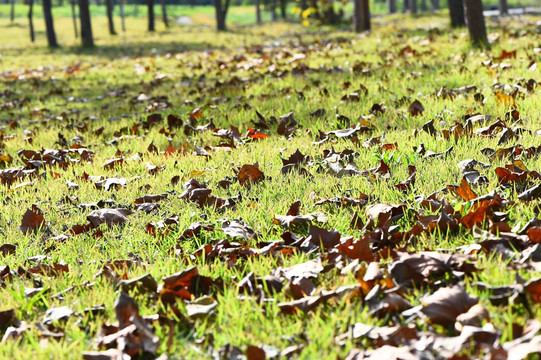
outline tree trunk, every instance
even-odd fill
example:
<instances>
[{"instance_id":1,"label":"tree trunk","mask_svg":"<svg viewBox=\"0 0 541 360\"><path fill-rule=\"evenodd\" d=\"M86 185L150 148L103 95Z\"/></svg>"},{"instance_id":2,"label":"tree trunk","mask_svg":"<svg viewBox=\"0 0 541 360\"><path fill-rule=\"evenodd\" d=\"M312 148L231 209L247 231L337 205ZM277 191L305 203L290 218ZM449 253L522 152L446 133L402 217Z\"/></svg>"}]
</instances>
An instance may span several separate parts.
<instances>
[{"instance_id":1,"label":"tree trunk","mask_svg":"<svg viewBox=\"0 0 541 360\"><path fill-rule=\"evenodd\" d=\"M426 0L421 0L421 10L422 12L426 12L428 9Z\"/></svg>"},{"instance_id":2,"label":"tree trunk","mask_svg":"<svg viewBox=\"0 0 541 360\"><path fill-rule=\"evenodd\" d=\"M482 1L480 0L465 0L465 7L466 21L468 29L470 35L470 39L474 46L485 47L489 47L486 30L485 21L484 19Z\"/></svg>"},{"instance_id":3,"label":"tree trunk","mask_svg":"<svg viewBox=\"0 0 541 360\"><path fill-rule=\"evenodd\" d=\"M396 0L387 0L387 5L388 13L391 14L396 13L397 10L396 5Z\"/></svg>"},{"instance_id":4,"label":"tree trunk","mask_svg":"<svg viewBox=\"0 0 541 360\"><path fill-rule=\"evenodd\" d=\"M280 0L280 10L282 19L284 19L284 21L287 17L287 0Z\"/></svg>"},{"instance_id":5,"label":"tree trunk","mask_svg":"<svg viewBox=\"0 0 541 360\"><path fill-rule=\"evenodd\" d=\"M500 15L502 16L504 15L508 15L509 11L508 4L507 0L499 0L498 2Z\"/></svg>"},{"instance_id":6,"label":"tree trunk","mask_svg":"<svg viewBox=\"0 0 541 360\"><path fill-rule=\"evenodd\" d=\"M363 31L367 31L370 30L370 19L369 4L369 0L354 0L354 9L353 24L353 28L354 32L359 33Z\"/></svg>"},{"instance_id":7,"label":"tree trunk","mask_svg":"<svg viewBox=\"0 0 541 360\"><path fill-rule=\"evenodd\" d=\"M54 48L58 47L58 45L54 28L54 24L52 15L51 6L51 0L42 0L43 14L45 21L48 44L49 48Z\"/></svg>"},{"instance_id":8,"label":"tree trunk","mask_svg":"<svg viewBox=\"0 0 541 360\"><path fill-rule=\"evenodd\" d=\"M261 15L260 0L255 0L256 19L257 24L261 24L262 22Z\"/></svg>"},{"instance_id":9,"label":"tree trunk","mask_svg":"<svg viewBox=\"0 0 541 360\"><path fill-rule=\"evenodd\" d=\"M91 22L91 18L89 8L89 0L79 0L79 15L81 27L81 33L82 45L85 47L92 47L94 46L92 30Z\"/></svg>"},{"instance_id":10,"label":"tree trunk","mask_svg":"<svg viewBox=\"0 0 541 360\"><path fill-rule=\"evenodd\" d=\"M302 12L308 8L307 1L308 0L300 0L301 16L302 18Z\"/></svg>"},{"instance_id":11,"label":"tree trunk","mask_svg":"<svg viewBox=\"0 0 541 360\"><path fill-rule=\"evenodd\" d=\"M154 6L154 0L147 0L148 16L148 31L151 32L155 31L155 25Z\"/></svg>"},{"instance_id":12,"label":"tree trunk","mask_svg":"<svg viewBox=\"0 0 541 360\"><path fill-rule=\"evenodd\" d=\"M222 0L214 0L215 9L216 15L217 30L220 31L225 31L226 29L226 17L229 5L229 0L225 0L225 3L222 4Z\"/></svg>"},{"instance_id":13,"label":"tree trunk","mask_svg":"<svg viewBox=\"0 0 541 360\"><path fill-rule=\"evenodd\" d=\"M361 22L363 30L368 31L371 29L370 16L369 0L361 0Z\"/></svg>"},{"instance_id":14,"label":"tree trunk","mask_svg":"<svg viewBox=\"0 0 541 360\"><path fill-rule=\"evenodd\" d=\"M464 4L463 0L448 0L448 4L451 21L451 27L455 28L456 27L461 27L465 26Z\"/></svg>"},{"instance_id":15,"label":"tree trunk","mask_svg":"<svg viewBox=\"0 0 541 360\"><path fill-rule=\"evenodd\" d=\"M29 5L28 18L29 22L30 38L32 43L36 42L35 41L35 36L33 22L33 8L34 0L29 0Z\"/></svg>"},{"instance_id":16,"label":"tree trunk","mask_svg":"<svg viewBox=\"0 0 541 360\"><path fill-rule=\"evenodd\" d=\"M438 10L440 9L440 5L439 0L431 0L431 4L432 10Z\"/></svg>"},{"instance_id":17,"label":"tree trunk","mask_svg":"<svg viewBox=\"0 0 541 360\"><path fill-rule=\"evenodd\" d=\"M162 17L165 27L169 27L167 15L167 10L166 5L167 7L166 0L161 0L161 3Z\"/></svg>"},{"instance_id":18,"label":"tree trunk","mask_svg":"<svg viewBox=\"0 0 541 360\"><path fill-rule=\"evenodd\" d=\"M119 0L119 4L121 20L122 31L124 32L126 31L125 24L125 19L124 4L124 0Z\"/></svg>"},{"instance_id":19,"label":"tree trunk","mask_svg":"<svg viewBox=\"0 0 541 360\"><path fill-rule=\"evenodd\" d=\"M114 5L113 0L105 0L106 6L106 10L107 14L109 31L110 35L116 35L116 32L114 28L113 13L114 8L113 10Z\"/></svg>"},{"instance_id":20,"label":"tree trunk","mask_svg":"<svg viewBox=\"0 0 541 360\"><path fill-rule=\"evenodd\" d=\"M72 17L74 28L75 38L78 38L78 29L76 17L76 13L75 0L70 0L71 10Z\"/></svg>"},{"instance_id":21,"label":"tree trunk","mask_svg":"<svg viewBox=\"0 0 541 360\"><path fill-rule=\"evenodd\" d=\"M403 3L402 13L406 13L409 9L409 2L408 0L404 0Z\"/></svg>"},{"instance_id":22,"label":"tree trunk","mask_svg":"<svg viewBox=\"0 0 541 360\"><path fill-rule=\"evenodd\" d=\"M417 14L417 0L410 0L408 1L409 5L409 9L411 14Z\"/></svg>"},{"instance_id":23,"label":"tree trunk","mask_svg":"<svg viewBox=\"0 0 541 360\"><path fill-rule=\"evenodd\" d=\"M15 1L17 0L11 0L10 16L10 20L12 24L13 23L15 18Z\"/></svg>"},{"instance_id":24,"label":"tree trunk","mask_svg":"<svg viewBox=\"0 0 541 360\"><path fill-rule=\"evenodd\" d=\"M271 2L270 6L271 16L271 21L273 21L273 22L277 21L276 4L276 0L270 0Z\"/></svg>"}]
</instances>

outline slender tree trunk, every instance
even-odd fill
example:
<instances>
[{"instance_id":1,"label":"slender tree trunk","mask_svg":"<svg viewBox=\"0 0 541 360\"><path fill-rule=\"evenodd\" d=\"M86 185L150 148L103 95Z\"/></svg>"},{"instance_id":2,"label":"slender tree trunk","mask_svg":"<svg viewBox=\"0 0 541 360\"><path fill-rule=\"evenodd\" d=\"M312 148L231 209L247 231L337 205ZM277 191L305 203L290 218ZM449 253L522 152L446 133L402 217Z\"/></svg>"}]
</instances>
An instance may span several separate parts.
<instances>
[{"instance_id":1,"label":"slender tree trunk","mask_svg":"<svg viewBox=\"0 0 541 360\"><path fill-rule=\"evenodd\" d=\"M154 0L147 0L148 16L148 31L151 32L155 31L155 25L154 6Z\"/></svg>"},{"instance_id":2,"label":"slender tree trunk","mask_svg":"<svg viewBox=\"0 0 541 360\"><path fill-rule=\"evenodd\" d=\"M426 0L421 0L421 10L422 12L426 12L428 9Z\"/></svg>"},{"instance_id":3,"label":"slender tree trunk","mask_svg":"<svg viewBox=\"0 0 541 360\"><path fill-rule=\"evenodd\" d=\"M417 0L410 0L408 1L409 5L409 9L411 14L417 14Z\"/></svg>"},{"instance_id":4,"label":"slender tree trunk","mask_svg":"<svg viewBox=\"0 0 541 360\"><path fill-rule=\"evenodd\" d=\"M133 12L133 16L136 17L138 16L139 4L139 0L134 0L135 4L134 10Z\"/></svg>"},{"instance_id":5,"label":"slender tree trunk","mask_svg":"<svg viewBox=\"0 0 541 360\"><path fill-rule=\"evenodd\" d=\"M33 10L34 0L29 0L29 6L28 17L30 34L30 38L32 43L36 42L35 41L35 36L33 22Z\"/></svg>"},{"instance_id":6,"label":"slender tree trunk","mask_svg":"<svg viewBox=\"0 0 541 360\"><path fill-rule=\"evenodd\" d=\"M119 4L121 20L122 31L124 32L126 31L125 24L125 19L124 4L124 0L119 0Z\"/></svg>"},{"instance_id":7,"label":"slender tree trunk","mask_svg":"<svg viewBox=\"0 0 541 360\"><path fill-rule=\"evenodd\" d=\"M53 18L51 8L51 0L42 0L43 14L45 21L48 44L49 48L54 48L58 47L54 26Z\"/></svg>"},{"instance_id":8,"label":"slender tree trunk","mask_svg":"<svg viewBox=\"0 0 541 360\"><path fill-rule=\"evenodd\" d=\"M167 7L166 0L161 0L161 3L162 17L165 27L169 27L169 25L167 15Z\"/></svg>"},{"instance_id":9,"label":"slender tree trunk","mask_svg":"<svg viewBox=\"0 0 541 360\"><path fill-rule=\"evenodd\" d=\"M484 47L488 47L489 45L487 37L485 22L483 12L482 0L465 0L465 6L466 22L470 36L470 40L475 46Z\"/></svg>"},{"instance_id":10,"label":"slender tree trunk","mask_svg":"<svg viewBox=\"0 0 541 360\"><path fill-rule=\"evenodd\" d=\"M277 21L276 4L276 0L270 0L271 2L270 6L271 16L271 21L273 21L273 22Z\"/></svg>"},{"instance_id":11,"label":"slender tree trunk","mask_svg":"<svg viewBox=\"0 0 541 360\"><path fill-rule=\"evenodd\" d=\"M498 2L500 15L508 15L509 11L508 4L507 0L499 0Z\"/></svg>"},{"instance_id":12,"label":"slender tree trunk","mask_svg":"<svg viewBox=\"0 0 541 360\"><path fill-rule=\"evenodd\" d=\"M82 45L85 47L93 47L94 45L93 36L92 32L91 19L89 7L89 0L79 0L79 14L81 29L81 33Z\"/></svg>"},{"instance_id":13,"label":"slender tree trunk","mask_svg":"<svg viewBox=\"0 0 541 360\"><path fill-rule=\"evenodd\" d=\"M284 21L287 17L287 0L280 0L280 10L282 19L284 19Z\"/></svg>"},{"instance_id":14,"label":"slender tree trunk","mask_svg":"<svg viewBox=\"0 0 541 360\"><path fill-rule=\"evenodd\" d=\"M10 20L12 24L13 23L15 18L15 4L16 0L11 0L10 16Z\"/></svg>"},{"instance_id":15,"label":"slender tree trunk","mask_svg":"<svg viewBox=\"0 0 541 360\"><path fill-rule=\"evenodd\" d=\"M256 19L257 24L261 24L262 22L261 15L260 0L255 0Z\"/></svg>"},{"instance_id":16,"label":"slender tree trunk","mask_svg":"<svg viewBox=\"0 0 541 360\"><path fill-rule=\"evenodd\" d=\"M300 0L301 16L302 18L302 12L308 8L307 1L308 0Z\"/></svg>"},{"instance_id":17,"label":"slender tree trunk","mask_svg":"<svg viewBox=\"0 0 541 360\"><path fill-rule=\"evenodd\" d=\"M110 35L116 35L116 32L114 28L113 14L114 6L113 0L105 0L108 23L109 31Z\"/></svg>"},{"instance_id":18,"label":"slender tree trunk","mask_svg":"<svg viewBox=\"0 0 541 360\"><path fill-rule=\"evenodd\" d=\"M438 10L440 9L440 5L439 0L431 0L431 4L432 10Z\"/></svg>"},{"instance_id":19,"label":"slender tree trunk","mask_svg":"<svg viewBox=\"0 0 541 360\"><path fill-rule=\"evenodd\" d=\"M456 27L464 27L465 25L464 3L463 0L448 0L448 5L451 21L451 27L455 28Z\"/></svg>"},{"instance_id":20,"label":"slender tree trunk","mask_svg":"<svg viewBox=\"0 0 541 360\"><path fill-rule=\"evenodd\" d=\"M406 13L409 9L409 0L404 0L403 3L402 13Z\"/></svg>"},{"instance_id":21,"label":"slender tree trunk","mask_svg":"<svg viewBox=\"0 0 541 360\"><path fill-rule=\"evenodd\" d=\"M222 0L214 0L215 9L216 15L217 30L220 31L225 31L226 29L226 17L229 5L229 0L225 0L225 3L222 3Z\"/></svg>"},{"instance_id":22,"label":"slender tree trunk","mask_svg":"<svg viewBox=\"0 0 541 360\"><path fill-rule=\"evenodd\" d=\"M74 28L75 38L78 38L78 30L77 21L76 16L77 18L76 11L75 0L70 0L71 10L72 17L73 23Z\"/></svg>"},{"instance_id":23,"label":"slender tree trunk","mask_svg":"<svg viewBox=\"0 0 541 360\"><path fill-rule=\"evenodd\" d=\"M397 10L396 5L396 0L387 0L387 5L388 13L391 14L396 13Z\"/></svg>"}]
</instances>

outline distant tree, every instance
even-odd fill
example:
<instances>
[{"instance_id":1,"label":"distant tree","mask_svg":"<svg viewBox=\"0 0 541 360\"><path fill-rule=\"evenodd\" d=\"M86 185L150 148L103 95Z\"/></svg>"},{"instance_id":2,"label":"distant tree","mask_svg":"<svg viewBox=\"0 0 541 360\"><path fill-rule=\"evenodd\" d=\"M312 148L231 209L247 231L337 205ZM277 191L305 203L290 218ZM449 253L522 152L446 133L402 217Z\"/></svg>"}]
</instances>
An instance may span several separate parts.
<instances>
[{"instance_id":1,"label":"distant tree","mask_svg":"<svg viewBox=\"0 0 541 360\"><path fill-rule=\"evenodd\" d=\"M439 0L431 0L431 4L432 10L438 10L440 9L440 5Z\"/></svg>"},{"instance_id":2,"label":"distant tree","mask_svg":"<svg viewBox=\"0 0 541 360\"><path fill-rule=\"evenodd\" d=\"M226 29L226 17L230 2L230 0L225 0L222 4L222 0L214 0L215 11L216 15L217 30L220 31L225 31Z\"/></svg>"},{"instance_id":3,"label":"distant tree","mask_svg":"<svg viewBox=\"0 0 541 360\"><path fill-rule=\"evenodd\" d=\"M471 42L476 46L483 47L488 47L489 45L487 37L485 22L483 11L482 0L465 0L465 7L466 21L470 37Z\"/></svg>"},{"instance_id":4,"label":"distant tree","mask_svg":"<svg viewBox=\"0 0 541 360\"><path fill-rule=\"evenodd\" d=\"M428 9L426 0L421 0L421 5L420 7L422 12L426 12Z\"/></svg>"},{"instance_id":5,"label":"distant tree","mask_svg":"<svg viewBox=\"0 0 541 360\"><path fill-rule=\"evenodd\" d=\"M28 16L29 24L30 38L32 43L36 42L35 41L35 36L33 22L33 10L34 0L29 0L29 7Z\"/></svg>"},{"instance_id":6,"label":"distant tree","mask_svg":"<svg viewBox=\"0 0 541 360\"><path fill-rule=\"evenodd\" d=\"M302 12L308 8L307 0L300 0L301 16L302 18Z\"/></svg>"},{"instance_id":7,"label":"distant tree","mask_svg":"<svg viewBox=\"0 0 541 360\"><path fill-rule=\"evenodd\" d=\"M409 9L409 0L404 0L403 3L402 13L406 13Z\"/></svg>"},{"instance_id":8,"label":"distant tree","mask_svg":"<svg viewBox=\"0 0 541 360\"><path fill-rule=\"evenodd\" d=\"M109 31L110 35L116 35L116 32L114 28L113 13L114 8L114 4L113 0L105 0L106 10L107 14Z\"/></svg>"},{"instance_id":9,"label":"distant tree","mask_svg":"<svg viewBox=\"0 0 541 360\"><path fill-rule=\"evenodd\" d=\"M121 19L121 23L122 31L124 32L126 31L125 24L125 17L124 4L124 0L119 0L119 6Z\"/></svg>"},{"instance_id":10,"label":"distant tree","mask_svg":"<svg viewBox=\"0 0 541 360\"><path fill-rule=\"evenodd\" d=\"M45 22L48 45L50 48L54 48L58 47L54 26L53 18L51 8L51 0L42 0L43 14Z\"/></svg>"},{"instance_id":11,"label":"distant tree","mask_svg":"<svg viewBox=\"0 0 541 360\"><path fill-rule=\"evenodd\" d=\"M463 0L448 0L448 6L450 15L451 23L451 27L455 28L457 27L461 27L465 26L464 4Z\"/></svg>"},{"instance_id":12,"label":"distant tree","mask_svg":"<svg viewBox=\"0 0 541 360\"><path fill-rule=\"evenodd\" d=\"M369 0L353 0L354 4L353 27L355 32L359 33L360 32L370 30L371 26L370 21Z\"/></svg>"},{"instance_id":13,"label":"distant tree","mask_svg":"<svg viewBox=\"0 0 541 360\"><path fill-rule=\"evenodd\" d=\"M280 11L282 19L286 19L287 17L287 0L279 0L280 4Z\"/></svg>"},{"instance_id":14,"label":"distant tree","mask_svg":"<svg viewBox=\"0 0 541 360\"><path fill-rule=\"evenodd\" d=\"M11 0L10 15L10 20L13 24L15 17L15 4L16 0Z\"/></svg>"},{"instance_id":15,"label":"distant tree","mask_svg":"<svg viewBox=\"0 0 541 360\"><path fill-rule=\"evenodd\" d=\"M74 28L75 38L78 38L78 29L76 15L76 11L75 0L70 0L71 10L73 24Z\"/></svg>"},{"instance_id":16,"label":"distant tree","mask_svg":"<svg viewBox=\"0 0 541 360\"><path fill-rule=\"evenodd\" d=\"M507 0L499 0L498 2L500 15L508 15L509 11L508 4Z\"/></svg>"},{"instance_id":17,"label":"distant tree","mask_svg":"<svg viewBox=\"0 0 541 360\"><path fill-rule=\"evenodd\" d=\"M164 23L165 27L169 27L169 25L167 15L167 7L166 0L161 0L161 1L162 19Z\"/></svg>"},{"instance_id":18,"label":"distant tree","mask_svg":"<svg viewBox=\"0 0 541 360\"><path fill-rule=\"evenodd\" d=\"M408 1L409 5L409 10L411 14L416 14L417 12L417 0L410 0Z\"/></svg>"},{"instance_id":19,"label":"distant tree","mask_svg":"<svg viewBox=\"0 0 541 360\"><path fill-rule=\"evenodd\" d=\"M256 20L257 24L261 24L262 22L261 15L261 11L260 0L255 0L255 6L256 16Z\"/></svg>"},{"instance_id":20,"label":"distant tree","mask_svg":"<svg viewBox=\"0 0 541 360\"><path fill-rule=\"evenodd\" d=\"M154 5L154 0L147 0L148 16L148 31L151 32L155 31L155 24Z\"/></svg>"},{"instance_id":21,"label":"distant tree","mask_svg":"<svg viewBox=\"0 0 541 360\"><path fill-rule=\"evenodd\" d=\"M396 2L396 0L388 0L386 1L387 5L387 9L389 14L391 14L396 13L397 9Z\"/></svg>"},{"instance_id":22,"label":"distant tree","mask_svg":"<svg viewBox=\"0 0 541 360\"><path fill-rule=\"evenodd\" d=\"M79 6L79 15L81 30L81 35L82 45L85 47L93 47L94 45L93 36L92 32L91 19L89 7L89 0L78 0Z\"/></svg>"}]
</instances>

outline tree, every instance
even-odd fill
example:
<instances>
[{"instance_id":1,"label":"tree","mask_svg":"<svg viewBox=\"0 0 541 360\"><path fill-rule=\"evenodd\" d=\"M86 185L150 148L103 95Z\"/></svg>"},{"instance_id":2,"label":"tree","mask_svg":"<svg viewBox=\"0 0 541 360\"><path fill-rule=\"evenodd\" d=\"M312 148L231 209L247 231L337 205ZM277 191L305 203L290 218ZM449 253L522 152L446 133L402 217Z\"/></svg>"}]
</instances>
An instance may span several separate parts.
<instances>
[{"instance_id":1,"label":"tree","mask_svg":"<svg viewBox=\"0 0 541 360\"><path fill-rule=\"evenodd\" d=\"M114 6L113 0L105 0L108 23L109 31L110 35L116 35L116 32L114 28L113 14Z\"/></svg>"},{"instance_id":2,"label":"tree","mask_svg":"<svg viewBox=\"0 0 541 360\"><path fill-rule=\"evenodd\" d=\"M261 11L260 0L255 0L256 19L257 24L261 24L262 22L261 15Z\"/></svg>"},{"instance_id":3,"label":"tree","mask_svg":"<svg viewBox=\"0 0 541 360\"><path fill-rule=\"evenodd\" d=\"M465 26L465 22L464 5L463 0L448 0L448 6L450 15L451 23L451 27L455 28L457 27L461 27Z\"/></svg>"},{"instance_id":4,"label":"tree","mask_svg":"<svg viewBox=\"0 0 541 360\"><path fill-rule=\"evenodd\" d=\"M409 2L408 0L404 0L403 3L402 13L406 13L409 9Z\"/></svg>"},{"instance_id":5,"label":"tree","mask_svg":"<svg viewBox=\"0 0 541 360\"><path fill-rule=\"evenodd\" d=\"M75 38L78 38L78 30L76 17L76 13L75 0L70 0L71 10L73 24L74 28Z\"/></svg>"},{"instance_id":6,"label":"tree","mask_svg":"<svg viewBox=\"0 0 541 360\"><path fill-rule=\"evenodd\" d=\"M396 0L387 0L387 5L388 13L391 14L396 13L397 9L396 2Z\"/></svg>"},{"instance_id":7,"label":"tree","mask_svg":"<svg viewBox=\"0 0 541 360\"><path fill-rule=\"evenodd\" d=\"M221 0L214 0L215 11L216 15L217 30L220 31L225 31L226 29L226 17L230 2L230 0L225 0L223 4Z\"/></svg>"},{"instance_id":8,"label":"tree","mask_svg":"<svg viewBox=\"0 0 541 360\"><path fill-rule=\"evenodd\" d=\"M155 31L155 25L154 6L154 1L152 0L147 0L148 14L148 31L151 32Z\"/></svg>"},{"instance_id":9,"label":"tree","mask_svg":"<svg viewBox=\"0 0 541 360\"><path fill-rule=\"evenodd\" d=\"M287 0L279 0L280 2L280 10L282 19L284 19L284 21L287 17Z\"/></svg>"},{"instance_id":10,"label":"tree","mask_svg":"<svg viewBox=\"0 0 541 360\"><path fill-rule=\"evenodd\" d=\"M92 30L90 13L89 6L89 0L78 0L79 4L79 16L81 29L81 33L82 45L85 47L93 47L94 45Z\"/></svg>"},{"instance_id":11,"label":"tree","mask_svg":"<svg viewBox=\"0 0 541 360\"><path fill-rule=\"evenodd\" d=\"M166 0L161 0L161 1L162 19L164 23L165 27L169 27L167 15L166 5Z\"/></svg>"},{"instance_id":12,"label":"tree","mask_svg":"<svg viewBox=\"0 0 541 360\"><path fill-rule=\"evenodd\" d=\"M426 12L428 9L426 0L421 0L421 10L422 12Z\"/></svg>"},{"instance_id":13,"label":"tree","mask_svg":"<svg viewBox=\"0 0 541 360\"><path fill-rule=\"evenodd\" d=\"M54 48L58 47L54 26L53 18L51 8L51 0L42 0L43 14L45 22L48 45L50 48Z\"/></svg>"},{"instance_id":14,"label":"tree","mask_svg":"<svg viewBox=\"0 0 541 360\"><path fill-rule=\"evenodd\" d=\"M354 0L354 10L353 23L354 31L358 33L364 31L370 30L371 26L370 23L369 0Z\"/></svg>"},{"instance_id":15,"label":"tree","mask_svg":"<svg viewBox=\"0 0 541 360\"><path fill-rule=\"evenodd\" d=\"M509 10L508 5L508 4L507 0L499 0L498 2L500 15L502 16L504 15L508 15Z\"/></svg>"},{"instance_id":16,"label":"tree","mask_svg":"<svg viewBox=\"0 0 541 360\"><path fill-rule=\"evenodd\" d=\"M484 16L483 11L482 0L465 0L465 7L466 21L470 37L470 39L474 46L485 47L489 47L487 36Z\"/></svg>"},{"instance_id":17,"label":"tree","mask_svg":"<svg viewBox=\"0 0 541 360\"><path fill-rule=\"evenodd\" d=\"M438 10L440 9L440 5L439 0L431 0L431 4L432 10Z\"/></svg>"},{"instance_id":18,"label":"tree","mask_svg":"<svg viewBox=\"0 0 541 360\"><path fill-rule=\"evenodd\" d=\"M15 0L11 0L10 16L10 20L12 24L13 23L15 18Z\"/></svg>"},{"instance_id":19,"label":"tree","mask_svg":"<svg viewBox=\"0 0 541 360\"><path fill-rule=\"evenodd\" d=\"M417 12L417 0L410 0L408 1L409 5L409 9L411 14L416 14Z\"/></svg>"},{"instance_id":20,"label":"tree","mask_svg":"<svg viewBox=\"0 0 541 360\"><path fill-rule=\"evenodd\" d=\"M124 32L126 31L125 24L125 19L124 4L124 0L119 0L119 6L120 10L121 22L122 31Z\"/></svg>"},{"instance_id":21,"label":"tree","mask_svg":"<svg viewBox=\"0 0 541 360\"><path fill-rule=\"evenodd\" d=\"M29 5L28 18L29 22L30 38L32 43L36 42L35 41L35 36L33 22L33 8L34 0L29 0Z\"/></svg>"}]
</instances>

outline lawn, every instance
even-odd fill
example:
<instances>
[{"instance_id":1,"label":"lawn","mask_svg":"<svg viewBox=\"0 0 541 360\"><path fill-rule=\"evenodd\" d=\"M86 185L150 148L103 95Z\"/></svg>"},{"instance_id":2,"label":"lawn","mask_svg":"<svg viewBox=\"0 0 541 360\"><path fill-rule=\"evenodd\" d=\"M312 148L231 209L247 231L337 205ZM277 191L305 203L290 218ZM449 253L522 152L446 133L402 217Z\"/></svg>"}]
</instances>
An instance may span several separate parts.
<instances>
[{"instance_id":1,"label":"lawn","mask_svg":"<svg viewBox=\"0 0 541 360\"><path fill-rule=\"evenodd\" d=\"M36 21L38 42L29 44L25 18L0 19L0 246L0 359L98 358L97 350L113 359L120 351L135 358L270 358L331 359L391 358L389 354L427 358L481 358L540 352L541 284L540 158L539 41L538 17L514 18L488 22L491 50L472 49L465 29L450 30L446 12L411 17L375 17L371 34L354 34L345 29L306 27L293 23L269 23L260 27L232 24L230 32L216 33L213 27L199 23L145 33L145 18L127 18L127 33L114 37L107 34L105 16L93 18L96 49L79 49L70 18L59 16L55 21L61 49L47 51L42 21Z\"/></svg>"}]
</instances>

